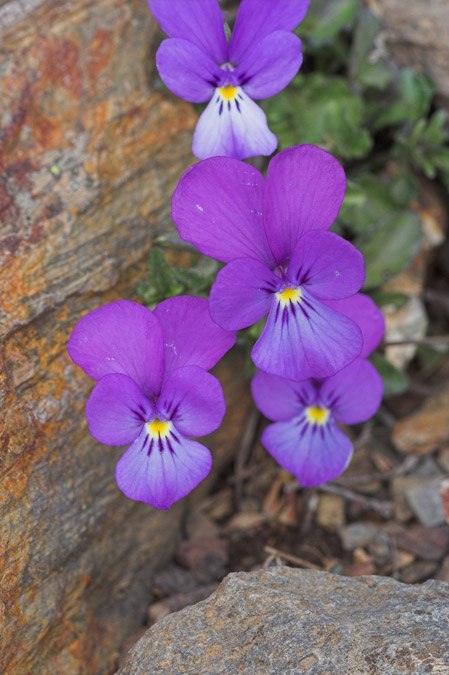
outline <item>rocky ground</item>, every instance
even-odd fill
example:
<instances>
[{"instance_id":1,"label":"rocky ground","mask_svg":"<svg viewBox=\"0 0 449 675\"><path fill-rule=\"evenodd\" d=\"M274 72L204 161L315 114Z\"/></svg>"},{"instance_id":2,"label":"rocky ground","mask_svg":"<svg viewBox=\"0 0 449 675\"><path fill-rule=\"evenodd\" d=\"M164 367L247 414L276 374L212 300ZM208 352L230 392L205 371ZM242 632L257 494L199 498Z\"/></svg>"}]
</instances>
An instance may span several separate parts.
<instances>
[{"instance_id":1,"label":"rocky ground","mask_svg":"<svg viewBox=\"0 0 449 675\"><path fill-rule=\"evenodd\" d=\"M432 578L449 583L449 358L443 339L436 352L433 337L390 348L390 359L399 365L410 380L405 394L387 397L376 419L352 431L356 450L353 461L344 475L334 482L315 489L302 489L288 473L280 469L259 444L260 432L265 422L254 409L247 419L246 427L233 464L222 476L214 493L204 498L188 513L183 530L183 538L170 565L156 575L152 586L153 600L148 609L146 627L158 623L167 615L209 597L227 573L257 570L284 565L309 570L329 572L346 577L373 575L387 576L406 584L416 584ZM428 324L427 335L443 335L449 333L449 250L446 242L431 252L422 250L411 268L402 274L402 282L422 305ZM386 342L406 335L410 315L405 308L389 315ZM422 285L410 284L420 259ZM130 638L127 648L139 637L140 633Z\"/></svg>"},{"instance_id":2,"label":"rocky ground","mask_svg":"<svg viewBox=\"0 0 449 675\"><path fill-rule=\"evenodd\" d=\"M357 580L324 573L280 568L250 573L231 574L210 599L170 616L146 633L131 652L120 673L124 675L137 675L149 673L186 673L207 674L262 673L266 674L295 673L362 675L399 675L403 673L447 673L449 668L449 649L447 638L449 587L441 582L429 582L422 586L406 586L387 578L363 577Z\"/></svg>"}]
</instances>

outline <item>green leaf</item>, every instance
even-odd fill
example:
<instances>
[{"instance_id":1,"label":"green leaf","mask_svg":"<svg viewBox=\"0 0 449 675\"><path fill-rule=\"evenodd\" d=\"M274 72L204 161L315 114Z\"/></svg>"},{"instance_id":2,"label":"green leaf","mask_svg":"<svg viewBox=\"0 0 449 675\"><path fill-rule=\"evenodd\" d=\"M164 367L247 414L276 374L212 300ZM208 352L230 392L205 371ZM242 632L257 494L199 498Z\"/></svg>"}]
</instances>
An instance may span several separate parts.
<instances>
[{"instance_id":1,"label":"green leaf","mask_svg":"<svg viewBox=\"0 0 449 675\"><path fill-rule=\"evenodd\" d=\"M396 368L383 356L375 352L370 358L370 360L379 372L383 380L384 386L384 397L388 397L398 395L404 393L409 388L409 379L406 373L401 371Z\"/></svg>"},{"instance_id":2,"label":"green leaf","mask_svg":"<svg viewBox=\"0 0 449 675\"><path fill-rule=\"evenodd\" d=\"M363 100L351 91L348 85L343 79L335 77L326 77L320 74L297 77L295 88L287 90L265 104L270 126L279 139L281 148L302 143L313 143L325 148L343 158L347 159L364 157L371 150L372 142L369 134L363 125L365 112Z\"/></svg>"},{"instance_id":3,"label":"green leaf","mask_svg":"<svg viewBox=\"0 0 449 675\"><path fill-rule=\"evenodd\" d=\"M417 196L417 182L413 175L403 170L394 176L389 185L391 197L396 204L403 207L408 206L412 200Z\"/></svg>"},{"instance_id":4,"label":"green leaf","mask_svg":"<svg viewBox=\"0 0 449 675\"><path fill-rule=\"evenodd\" d=\"M375 231L379 223L385 218L386 214L400 210L407 206L416 195L416 181L412 176L404 171L400 171L386 181L373 174L361 174L348 181L348 190L339 217L339 222L343 223L344 227L356 234L366 234Z\"/></svg>"},{"instance_id":5,"label":"green leaf","mask_svg":"<svg viewBox=\"0 0 449 675\"><path fill-rule=\"evenodd\" d=\"M425 75L417 72L410 68L404 68L400 74L400 91L409 111L409 115L408 119L418 118L427 116L435 91L435 87L432 81Z\"/></svg>"},{"instance_id":6,"label":"green leaf","mask_svg":"<svg viewBox=\"0 0 449 675\"><path fill-rule=\"evenodd\" d=\"M139 283L137 289L144 303L151 308L165 299L183 294L207 297L221 264L209 258L200 257L197 262L188 268L172 266L168 263L164 251L158 247L153 247L150 254L148 275L146 280Z\"/></svg>"},{"instance_id":7,"label":"green leaf","mask_svg":"<svg viewBox=\"0 0 449 675\"><path fill-rule=\"evenodd\" d=\"M311 5L306 19L300 27L298 33L301 37L305 35L308 39L312 41L317 45L332 41L338 35L341 30L350 26L360 6L360 0L325 0L314 0Z\"/></svg>"},{"instance_id":8,"label":"green leaf","mask_svg":"<svg viewBox=\"0 0 449 675\"><path fill-rule=\"evenodd\" d=\"M419 250L422 238L421 220L414 212L397 210L383 215L382 220L378 222L375 228L357 237L355 244L361 251L365 257L367 274L364 288L372 288L380 286L391 276L400 272L408 266Z\"/></svg>"},{"instance_id":9,"label":"green leaf","mask_svg":"<svg viewBox=\"0 0 449 675\"><path fill-rule=\"evenodd\" d=\"M406 68L401 70L398 90L383 100L373 102L371 115L374 130L379 130L389 126L395 126L407 122L414 122L428 114L435 91L435 87L428 77L411 69Z\"/></svg>"},{"instance_id":10,"label":"green leaf","mask_svg":"<svg viewBox=\"0 0 449 675\"><path fill-rule=\"evenodd\" d=\"M449 149L446 145L449 139L449 133L446 127L447 114L440 110L435 113L430 120L423 118L416 121L409 130L404 129L396 135L395 155L416 169L423 171L427 177L433 179L438 170L446 171L449 164Z\"/></svg>"},{"instance_id":11,"label":"green leaf","mask_svg":"<svg viewBox=\"0 0 449 675\"><path fill-rule=\"evenodd\" d=\"M354 233L362 233L369 232L375 229L378 223L385 217L385 213L395 208L392 199L388 185L375 176L366 174L359 177L351 183L351 187L344 201L339 217L350 230ZM353 196L357 194L356 200Z\"/></svg>"},{"instance_id":12,"label":"green leaf","mask_svg":"<svg viewBox=\"0 0 449 675\"><path fill-rule=\"evenodd\" d=\"M381 22L369 10L363 9L358 13L350 61L350 72L352 80L364 88L385 89L392 80L392 71L388 62L385 58L382 43L379 39L381 31Z\"/></svg>"}]
</instances>

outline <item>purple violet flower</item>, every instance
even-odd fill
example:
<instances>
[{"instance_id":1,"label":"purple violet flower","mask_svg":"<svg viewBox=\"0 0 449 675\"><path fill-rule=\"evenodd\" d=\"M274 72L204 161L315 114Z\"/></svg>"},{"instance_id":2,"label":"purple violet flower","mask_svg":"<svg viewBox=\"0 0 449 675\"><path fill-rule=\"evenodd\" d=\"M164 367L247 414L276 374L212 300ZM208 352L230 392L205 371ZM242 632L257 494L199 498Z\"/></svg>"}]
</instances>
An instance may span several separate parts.
<instances>
[{"instance_id":1,"label":"purple violet flower","mask_svg":"<svg viewBox=\"0 0 449 675\"><path fill-rule=\"evenodd\" d=\"M209 434L220 426L225 410L225 404L220 382L207 372L235 343L235 335L218 327L211 319L206 299L181 296L163 301L153 312L134 302L123 300L98 308L82 318L73 330L68 346L70 356L89 376L98 381L87 403L86 415L90 432L99 442L109 445L130 445L116 466L116 479L118 486L129 498L165 509L194 489L209 473L212 461L209 449L189 437Z\"/></svg>"},{"instance_id":2,"label":"purple violet flower","mask_svg":"<svg viewBox=\"0 0 449 675\"><path fill-rule=\"evenodd\" d=\"M334 479L345 470L351 459L353 448L350 440L337 424L356 424L367 420L375 414L381 403L383 392L382 380L375 368L366 358L380 342L384 332L384 322L382 314L369 297L359 294L348 300L339 300L339 310L359 322L363 334L364 342L361 357L335 375L322 381L312 380L297 382L260 372L252 380L252 392L256 404L263 414L274 422L265 429L262 436L262 443L272 457L284 468L293 474L302 485L311 487Z\"/></svg>"},{"instance_id":3,"label":"purple violet flower","mask_svg":"<svg viewBox=\"0 0 449 675\"><path fill-rule=\"evenodd\" d=\"M291 32L303 19L308 9L309 0L241 0L231 40L227 42L222 14L217 0L148 0L152 13L169 39L163 41L157 53L156 60L161 79L174 94L193 103L210 102L199 121L193 138L193 153L201 159L222 155L240 159L260 155L271 155L277 147L277 138L268 128L265 112L251 99L262 99L273 96L285 88L297 73L302 63L301 40Z\"/></svg>"},{"instance_id":4,"label":"purple violet flower","mask_svg":"<svg viewBox=\"0 0 449 675\"><path fill-rule=\"evenodd\" d=\"M342 167L330 154L314 146L304 145L285 150L271 160L266 180L254 167L230 158L211 158L191 167L181 179L173 197L172 216L182 238L193 244L204 254L228 263L219 273L210 294L210 312L215 321L226 330L236 330L251 326L268 314L268 320L251 354L256 366L266 372L296 380L329 377L359 357L363 341L359 325L339 310L335 302L353 296L364 283L365 271L362 254L351 244L335 234L327 232L338 213L345 194L345 176Z\"/></svg>"}]
</instances>

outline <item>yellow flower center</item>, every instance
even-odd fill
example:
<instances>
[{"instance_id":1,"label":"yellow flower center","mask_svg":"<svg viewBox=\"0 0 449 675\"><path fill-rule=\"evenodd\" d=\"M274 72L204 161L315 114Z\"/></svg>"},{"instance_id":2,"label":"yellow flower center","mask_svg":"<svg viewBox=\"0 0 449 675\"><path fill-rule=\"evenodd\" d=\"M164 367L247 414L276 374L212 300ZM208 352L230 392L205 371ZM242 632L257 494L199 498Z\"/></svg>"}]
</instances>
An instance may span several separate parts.
<instances>
[{"instance_id":1,"label":"yellow flower center","mask_svg":"<svg viewBox=\"0 0 449 675\"><path fill-rule=\"evenodd\" d=\"M321 426L325 425L329 418L330 412L328 409L317 406L310 406L306 408L306 415L307 421L311 424L315 424Z\"/></svg>"},{"instance_id":2,"label":"yellow flower center","mask_svg":"<svg viewBox=\"0 0 449 675\"><path fill-rule=\"evenodd\" d=\"M162 421L158 418L155 418L152 422L148 422L146 426L147 426L147 430L151 437L156 439L160 437L165 438L169 433L171 427L171 423L166 421Z\"/></svg>"},{"instance_id":3,"label":"yellow flower center","mask_svg":"<svg viewBox=\"0 0 449 675\"><path fill-rule=\"evenodd\" d=\"M302 296L299 288L295 288L297 289L287 287L281 292L277 292L276 297L283 307L291 303L299 303Z\"/></svg>"},{"instance_id":4,"label":"yellow flower center","mask_svg":"<svg viewBox=\"0 0 449 675\"><path fill-rule=\"evenodd\" d=\"M237 97L238 88L231 85L227 85L224 87L219 88L219 92L224 99L230 101Z\"/></svg>"}]
</instances>

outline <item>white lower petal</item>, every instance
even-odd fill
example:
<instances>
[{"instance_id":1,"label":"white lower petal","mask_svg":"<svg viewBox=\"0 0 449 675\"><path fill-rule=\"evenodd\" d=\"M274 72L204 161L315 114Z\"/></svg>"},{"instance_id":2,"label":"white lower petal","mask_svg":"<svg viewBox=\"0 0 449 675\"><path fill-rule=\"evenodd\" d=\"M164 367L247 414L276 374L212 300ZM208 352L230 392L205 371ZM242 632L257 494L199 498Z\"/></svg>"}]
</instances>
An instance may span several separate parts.
<instances>
[{"instance_id":1,"label":"white lower petal","mask_svg":"<svg viewBox=\"0 0 449 675\"><path fill-rule=\"evenodd\" d=\"M276 136L269 130L265 113L241 88L227 88L233 89L233 93L223 95L223 89L217 89L211 101L201 116L196 128L193 141L193 153L202 160L214 156L225 156L241 159L259 155L269 156L276 150L278 142Z\"/></svg>"}]
</instances>

